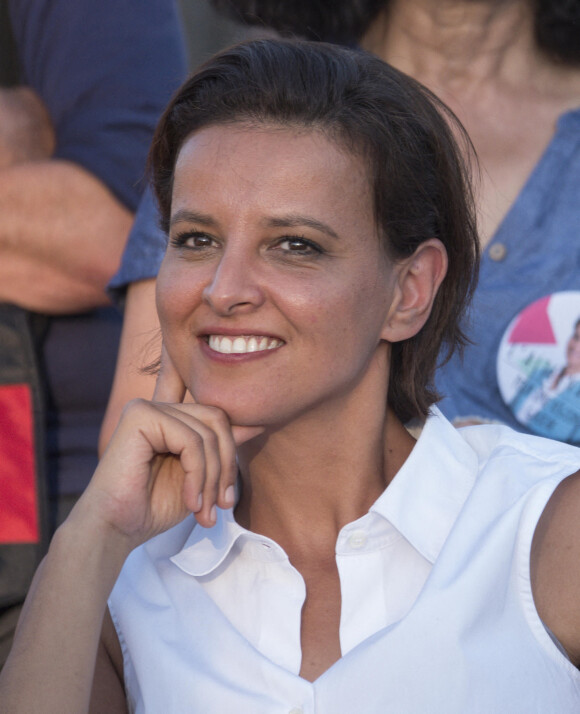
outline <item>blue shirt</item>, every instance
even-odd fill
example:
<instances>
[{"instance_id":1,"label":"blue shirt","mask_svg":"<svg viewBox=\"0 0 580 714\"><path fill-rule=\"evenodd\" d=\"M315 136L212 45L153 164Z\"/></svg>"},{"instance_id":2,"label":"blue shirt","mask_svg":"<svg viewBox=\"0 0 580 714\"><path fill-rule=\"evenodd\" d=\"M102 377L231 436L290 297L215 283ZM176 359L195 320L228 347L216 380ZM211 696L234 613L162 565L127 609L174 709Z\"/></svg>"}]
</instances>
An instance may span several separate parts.
<instances>
[{"instance_id":1,"label":"blue shirt","mask_svg":"<svg viewBox=\"0 0 580 714\"><path fill-rule=\"evenodd\" d=\"M471 321L468 332L475 343L466 349L463 364L457 356L438 371L437 387L446 396L438 406L448 418L476 416L505 423L517 430L534 433L517 420L500 393L497 375L497 358L502 338L512 320L528 306L543 297L556 292L580 290L580 108L562 116L558 122L555 135L483 255L479 283L472 306ZM570 315L570 324L577 316ZM504 250L496 251L498 243Z\"/></svg>"},{"instance_id":2,"label":"blue shirt","mask_svg":"<svg viewBox=\"0 0 580 714\"><path fill-rule=\"evenodd\" d=\"M109 284L109 289L113 298L122 303L125 289L130 283L145 279L156 277L158 271L163 258L167 242L167 236L159 226L160 217L156 202L150 187L148 186L139 205L133 226L124 252L120 269Z\"/></svg>"},{"instance_id":3,"label":"blue shirt","mask_svg":"<svg viewBox=\"0 0 580 714\"><path fill-rule=\"evenodd\" d=\"M177 9L173 0L15 0L9 0L11 26L18 50L23 82L35 89L47 107L56 131L57 143L55 157L78 163L101 179L126 206L135 211L144 188L144 168L153 130L162 110L185 75L186 58Z\"/></svg>"}]
</instances>

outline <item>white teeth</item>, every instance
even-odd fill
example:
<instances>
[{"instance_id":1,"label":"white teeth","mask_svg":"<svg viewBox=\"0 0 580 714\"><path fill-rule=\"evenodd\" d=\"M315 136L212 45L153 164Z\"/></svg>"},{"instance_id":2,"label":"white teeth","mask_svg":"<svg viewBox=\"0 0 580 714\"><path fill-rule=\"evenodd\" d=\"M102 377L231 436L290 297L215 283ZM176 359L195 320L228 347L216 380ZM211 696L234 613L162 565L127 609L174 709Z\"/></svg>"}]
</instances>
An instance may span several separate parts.
<instances>
[{"instance_id":1,"label":"white teeth","mask_svg":"<svg viewBox=\"0 0 580 714\"><path fill-rule=\"evenodd\" d=\"M226 337L219 339L218 337L218 346L219 344L218 351L225 353L231 353L233 349L233 344L232 340Z\"/></svg>"},{"instance_id":2,"label":"white teeth","mask_svg":"<svg viewBox=\"0 0 580 714\"><path fill-rule=\"evenodd\" d=\"M236 337L233 342L232 352L237 353L242 353L247 351L247 341L242 337Z\"/></svg>"},{"instance_id":3,"label":"white teeth","mask_svg":"<svg viewBox=\"0 0 580 714\"><path fill-rule=\"evenodd\" d=\"M213 335L208 336L208 343L211 349L217 352L225 354L240 354L268 350L281 346L283 342L276 338L270 338L263 336L237 336L233 338L227 336Z\"/></svg>"}]
</instances>

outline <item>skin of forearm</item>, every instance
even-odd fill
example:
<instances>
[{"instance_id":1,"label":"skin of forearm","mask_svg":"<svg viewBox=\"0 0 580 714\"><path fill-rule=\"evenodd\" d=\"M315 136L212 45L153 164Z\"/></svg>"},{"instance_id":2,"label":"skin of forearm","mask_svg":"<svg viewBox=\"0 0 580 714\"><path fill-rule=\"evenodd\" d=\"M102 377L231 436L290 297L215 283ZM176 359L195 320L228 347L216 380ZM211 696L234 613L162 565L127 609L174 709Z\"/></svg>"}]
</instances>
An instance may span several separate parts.
<instances>
[{"instance_id":1,"label":"skin of forearm","mask_svg":"<svg viewBox=\"0 0 580 714\"><path fill-rule=\"evenodd\" d=\"M58 531L32 585L19 624L13 649L0 677L0 699L2 710L14 714L38 712L53 714L88 712L97 650L106 601L129 550L123 538L99 525L90 523L91 517L88 513L86 518L72 517Z\"/></svg>"},{"instance_id":2,"label":"skin of forearm","mask_svg":"<svg viewBox=\"0 0 580 714\"><path fill-rule=\"evenodd\" d=\"M55 148L56 139L49 113L40 97L32 88L25 86L18 86L9 88L0 88L0 168L5 168L15 164L46 159L52 156Z\"/></svg>"},{"instance_id":3,"label":"skin of forearm","mask_svg":"<svg viewBox=\"0 0 580 714\"><path fill-rule=\"evenodd\" d=\"M133 217L100 180L77 164L59 160L48 160L20 164L0 170L0 301L10 302L31 310L53 314L64 314L84 311L108 303L104 288L118 267Z\"/></svg>"},{"instance_id":4,"label":"skin of forearm","mask_svg":"<svg viewBox=\"0 0 580 714\"><path fill-rule=\"evenodd\" d=\"M156 376L144 371L143 368L156 361L161 353L161 331L155 303L155 278L132 283L128 286L124 310L123 327L118 353L116 370L107 408L103 421L99 441L99 455L103 454L117 425L123 408L128 401L137 398L151 399L155 386Z\"/></svg>"}]
</instances>

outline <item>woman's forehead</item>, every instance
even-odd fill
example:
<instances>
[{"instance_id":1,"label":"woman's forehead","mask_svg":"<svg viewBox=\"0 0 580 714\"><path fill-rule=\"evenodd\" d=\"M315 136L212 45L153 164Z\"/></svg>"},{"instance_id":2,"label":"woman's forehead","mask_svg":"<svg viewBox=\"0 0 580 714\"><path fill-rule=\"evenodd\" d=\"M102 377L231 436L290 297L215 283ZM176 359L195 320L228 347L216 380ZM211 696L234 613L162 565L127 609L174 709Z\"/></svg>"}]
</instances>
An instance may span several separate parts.
<instances>
[{"instance_id":1,"label":"woman's forehead","mask_svg":"<svg viewBox=\"0 0 580 714\"><path fill-rule=\"evenodd\" d=\"M362 151L358 151L341 137L338 131L330 131L321 125L307 125L297 122L282 122L263 120L257 121L240 120L224 123L208 124L192 132L186 137L178 150L176 165L186 146L215 142L221 143L228 139L228 143L240 142L254 144L267 140L272 148L278 146L279 150L290 143L309 143L318 147L320 151L333 155L339 153L347 158L363 165L366 161Z\"/></svg>"},{"instance_id":2,"label":"woman's forehead","mask_svg":"<svg viewBox=\"0 0 580 714\"><path fill-rule=\"evenodd\" d=\"M372 193L367 169L362 158L350 152L319 130L300 127L264 124L252 125L241 124L210 125L190 135L184 143L177 158L174 180L174 200L186 197L194 185L197 192L207 192L210 187L215 191L234 192L254 198L258 195L283 195L305 197L314 191L318 199L348 201L350 196L355 196L358 202L365 196L364 209L369 208Z\"/></svg>"}]
</instances>

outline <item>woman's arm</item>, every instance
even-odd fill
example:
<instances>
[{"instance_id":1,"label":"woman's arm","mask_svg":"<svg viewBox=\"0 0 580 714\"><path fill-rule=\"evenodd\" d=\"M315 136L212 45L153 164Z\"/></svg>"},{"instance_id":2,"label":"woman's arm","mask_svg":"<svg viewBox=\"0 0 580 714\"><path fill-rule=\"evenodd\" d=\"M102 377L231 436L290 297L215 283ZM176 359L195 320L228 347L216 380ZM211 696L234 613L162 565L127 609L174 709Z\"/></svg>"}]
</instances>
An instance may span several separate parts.
<instances>
[{"instance_id":1,"label":"woman's arm","mask_svg":"<svg viewBox=\"0 0 580 714\"><path fill-rule=\"evenodd\" d=\"M121 539L105 538L98 523L84 505L78 509L56 534L47 555L35 577L22 614L11 654L0 676L0 699L3 711L15 714L39 711L49 714L87 712L88 708L102 621L107 598L127 553ZM101 657L100 675L106 675L108 668ZM100 692L104 691L101 683L96 684Z\"/></svg>"},{"instance_id":2,"label":"woman's arm","mask_svg":"<svg viewBox=\"0 0 580 714\"><path fill-rule=\"evenodd\" d=\"M97 653L94 679L91 697L90 710L91 714L127 714L127 702L124 688L123 667L123 656L115 628L108 610L106 610L104 618L101 639Z\"/></svg>"},{"instance_id":3,"label":"woman's arm","mask_svg":"<svg viewBox=\"0 0 580 714\"><path fill-rule=\"evenodd\" d=\"M74 714L88 711L96 663L95 701L119 701L119 665L113 666L115 644L105 619L104 639L98 648L107 599L127 555L139 544L177 524L190 512L195 512L199 524L208 527L215 523L215 505L226 509L234 504L233 487L237 473L235 454L236 445L260 433L262 428L232 427L223 411L212 407L180 403L186 390L171 363L166 357L161 367L153 403L135 399L125 410L118 427L89 485L66 521L58 530L32 586L19 624L12 652L0 676L0 700L3 711L19 714L41 711L45 714Z\"/></svg>"},{"instance_id":4,"label":"woman's arm","mask_svg":"<svg viewBox=\"0 0 580 714\"><path fill-rule=\"evenodd\" d=\"M531 553L531 578L535 604L542 621L562 644L571 660L576 666L580 668L580 471L561 483L552 496L541 517L534 536Z\"/></svg>"}]
</instances>

